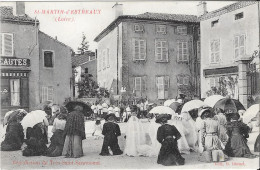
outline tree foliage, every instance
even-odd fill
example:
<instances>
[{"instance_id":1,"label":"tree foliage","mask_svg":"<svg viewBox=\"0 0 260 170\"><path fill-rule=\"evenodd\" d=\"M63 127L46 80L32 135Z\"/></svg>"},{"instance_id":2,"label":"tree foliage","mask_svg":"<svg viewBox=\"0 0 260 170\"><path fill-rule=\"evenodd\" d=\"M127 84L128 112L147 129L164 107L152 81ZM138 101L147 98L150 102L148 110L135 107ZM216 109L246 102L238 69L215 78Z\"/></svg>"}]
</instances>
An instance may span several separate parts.
<instances>
[{"instance_id":1,"label":"tree foliage","mask_svg":"<svg viewBox=\"0 0 260 170\"><path fill-rule=\"evenodd\" d=\"M83 32L82 34L82 40L80 46L79 48L78 46L78 50L80 54L85 54L90 52L89 49L89 44L88 46L89 43L86 38L85 34Z\"/></svg>"},{"instance_id":2,"label":"tree foliage","mask_svg":"<svg viewBox=\"0 0 260 170\"><path fill-rule=\"evenodd\" d=\"M87 74L82 75L82 80L78 83L77 84L78 86L79 98L85 97L92 98L101 98L103 97L108 98L110 94L109 93L105 88L99 88L98 84L94 81L92 75L85 73Z\"/></svg>"}]
</instances>

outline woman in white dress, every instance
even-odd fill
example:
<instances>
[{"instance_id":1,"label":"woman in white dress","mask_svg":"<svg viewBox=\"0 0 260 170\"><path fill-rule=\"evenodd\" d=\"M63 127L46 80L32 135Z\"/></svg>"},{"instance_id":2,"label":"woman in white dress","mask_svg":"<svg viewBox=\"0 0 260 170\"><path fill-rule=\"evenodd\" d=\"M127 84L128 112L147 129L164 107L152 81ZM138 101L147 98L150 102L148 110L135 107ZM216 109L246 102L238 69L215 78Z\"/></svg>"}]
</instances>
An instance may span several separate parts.
<instances>
[{"instance_id":1,"label":"woman in white dress","mask_svg":"<svg viewBox=\"0 0 260 170\"><path fill-rule=\"evenodd\" d=\"M188 136L188 130L183 124L184 121L186 121L182 116L175 114L173 115L172 116L171 120L170 120L167 122L171 125L174 125L177 129L181 135L181 138L177 141L178 143L178 148L180 152L180 153L189 154L190 154L190 148L187 141L186 136L187 134Z\"/></svg>"},{"instance_id":2,"label":"woman in white dress","mask_svg":"<svg viewBox=\"0 0 260 170\"><path fill-rule=\"evenodd\" d=\"M181 114L183 118L183 125L187 130L188 133L185 136L189 146L191 150L196 151L197 151L196 142L197 144L197 135L195 122L192 118L188 112L182 112Z\"/></svg>"},{"instance_id":3,"label":"woman in white dress","mask_svg":"<svg viewBox=\"0 0 260 170\"><path fill-rule=\"evenodd\" d=\"M153 156L157 157L159 153L161 146L161 142L160 144L157 140L157 133L158 129L160 126L160 124L155 122L156 121L156 117L154 116L150 121L149 134L151 141L151 145L148 155L150 157L155 157Z\"/></svg>"},{"instance_id":4,"label":"woman in white dress","mask_svg":"<svg viewBox=\"0 0 260 170\"><path fill-rule=\"evenodd\" d=\"M147 150L143 147L142 147L145 143L145 133L142 124L137 117L137 110L138 110L137 106L131 106L131 116L128 121L126 127L126 141L124 153L125 154L129 156L138 156L145 155L147 154L141 152L145 151Z\"/></svg>"}]
</instances>

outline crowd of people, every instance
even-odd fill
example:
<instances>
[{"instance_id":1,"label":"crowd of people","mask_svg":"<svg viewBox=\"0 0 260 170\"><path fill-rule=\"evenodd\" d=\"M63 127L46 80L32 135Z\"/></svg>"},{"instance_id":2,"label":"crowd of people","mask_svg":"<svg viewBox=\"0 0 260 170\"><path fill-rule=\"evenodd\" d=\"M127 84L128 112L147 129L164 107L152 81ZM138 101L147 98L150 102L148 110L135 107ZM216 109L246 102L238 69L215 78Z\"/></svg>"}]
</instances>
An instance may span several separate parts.
<instances>
[{"instance_id":1,"label":"crowd of people","mask_svg":"<svg viewBox=\"0 0 260 170\"><path fill-rule=\"evenodd\" d=\"M220 162L228 160L231 157L239 157L254 158L257 156L252 154L247 144L247 139L249 136L250 128L243 122L239 113L231 113L227 114L220 108L212 108L208 106L203 106L199 108L195 117L187 111L181 111L171 114L159 113L161 114L149 113L149 110L155 105L149 105L147 101L141 101L136 105L130 105L123 107L116 105L112 105L97 103L90 106L94 113L90 116L95 119L94 130L92 134L96 140L103 140L103 144L99 155L103 156L118 155L123 154L132 157L144 156L149 157L157 157L157 163L167 166L176 165L185 165L185 160L182 154L188 154L195 151L198 155L198 160L204 162ZM36 124L32 127L24 129L21 123L23 119L26 115L26 111L20 109L13 112L5 119L4 124L6 128L5 140L1 143L1 151L7 151L20 150L23 143L27 145L22 151L22 156L38 156L42 155L52 157L63 156L71 158L83 157L83 150L82 141L86 138L83 106L77 105L69 113L65 108L52 111L52 117L48 117L50 111L47 108L43 109L47 114L43 121ZM118 137L122 135L118 122L126 123L126 130L124 135L125 141L125 146L123 152L118 143ZM49 123L53 124L52 129L53 134L50 139L50 144L47 148L48 140L48 128ZM258 135L255 145L255 152L259 152L259 142L260 138ZM144 129L144 119L148 119L149 129ZM259 119L256 125L259 125Z\"/></svg>"}]
</instances>

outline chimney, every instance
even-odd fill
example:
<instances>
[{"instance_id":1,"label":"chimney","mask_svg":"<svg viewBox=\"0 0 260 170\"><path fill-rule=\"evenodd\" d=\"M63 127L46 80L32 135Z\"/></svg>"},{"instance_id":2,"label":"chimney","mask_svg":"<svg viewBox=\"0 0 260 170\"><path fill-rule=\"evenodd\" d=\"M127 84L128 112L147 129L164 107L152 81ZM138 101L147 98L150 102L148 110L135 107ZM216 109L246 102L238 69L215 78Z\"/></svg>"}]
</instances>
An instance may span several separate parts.
<instances>
[{"instance_id":1,"label":"chimney","mask_svg":"<svg viewBox=\"0 0 260 170\"><path fill-rule=\"evenodd\" d=\"M17 1L16 4L16 14L17 16L21 16L25 15L25 3L20 1Z\"/></svg>"},{"instance_id":2,"label":"chimney","mask_svg":"<svg viewBox=\"0 0 260 170\"><path fill-rule=\"evenodd\" d=\"M122 15L123 15L123 4L118 4L116 1L116 3L112 8L114 9L115 13L115 19Z\"/></svg>"},{"instance_id":3,"label":"chimney","mask_svg":"<svg viewBox=\"0 0 260 170\"><path fill-rule=\"evenodd\" d=\"M207 13L207 3L204 1L200 1L198 5L197 6L197 13L198 11L197 16L199 17Z\"/></svg>"}]
</instances>

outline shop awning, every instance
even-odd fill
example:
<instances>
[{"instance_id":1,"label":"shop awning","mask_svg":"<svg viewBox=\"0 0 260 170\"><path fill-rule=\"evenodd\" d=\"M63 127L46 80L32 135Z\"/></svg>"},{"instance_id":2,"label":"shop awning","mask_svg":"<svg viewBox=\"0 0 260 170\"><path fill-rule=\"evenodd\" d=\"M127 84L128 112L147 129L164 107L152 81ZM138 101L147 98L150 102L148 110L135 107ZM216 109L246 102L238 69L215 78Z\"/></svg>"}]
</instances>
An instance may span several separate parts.
<instances>
[{"instance_id":1,"label":"shop awning","mask_svg":"<svg viewBox=\"0 0 260 170\"><path fill-rule=\"evenodd\" d=\"M231 66L229 67L214 68L210 69L204 69L203 72L205 77L213 75L222 75L227 74L238 73L238 66Z\"/></svg>"}]
</instances>

